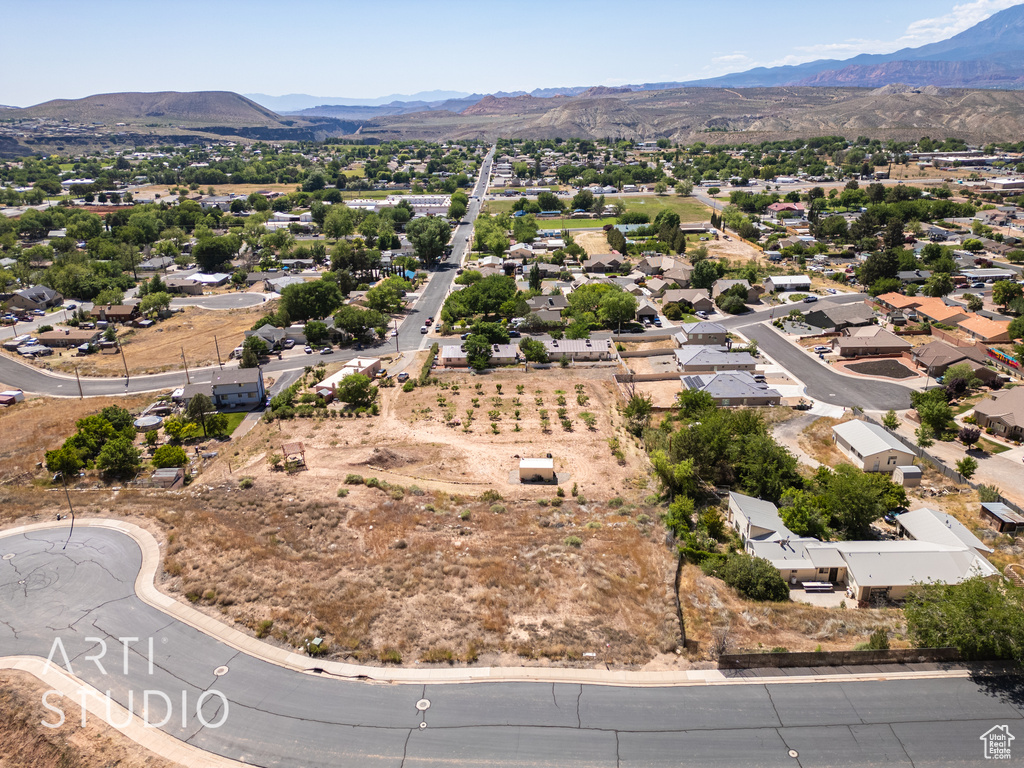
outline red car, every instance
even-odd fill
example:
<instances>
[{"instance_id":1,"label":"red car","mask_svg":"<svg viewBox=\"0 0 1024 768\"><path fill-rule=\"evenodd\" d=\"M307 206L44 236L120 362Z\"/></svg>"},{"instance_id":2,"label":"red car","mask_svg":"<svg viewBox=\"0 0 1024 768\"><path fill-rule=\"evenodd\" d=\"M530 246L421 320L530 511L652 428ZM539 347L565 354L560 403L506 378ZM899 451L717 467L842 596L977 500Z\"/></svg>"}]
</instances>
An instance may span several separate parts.
<instances>
[{"instance_id":1,"label":"red car","mask_svg":"<svg viewBox=\"0 0 1024 768\"><path fill-rule=\"evenodd\" d=\"M432 325L434 318L432 317L428 317L424 323L428 326Z\"/></svg>"}]
</instances>

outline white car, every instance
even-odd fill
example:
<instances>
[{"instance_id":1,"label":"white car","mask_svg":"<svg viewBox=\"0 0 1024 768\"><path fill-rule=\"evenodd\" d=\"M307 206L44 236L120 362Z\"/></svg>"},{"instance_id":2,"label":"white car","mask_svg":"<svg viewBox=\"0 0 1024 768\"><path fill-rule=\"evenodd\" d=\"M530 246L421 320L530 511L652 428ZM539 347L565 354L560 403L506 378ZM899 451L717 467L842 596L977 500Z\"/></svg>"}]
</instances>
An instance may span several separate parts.
<instances>
[{"instance_id":1,"label":"white car","mask_svg":"<svg viewBox=\"0 0 1024 768\"><path fill-rule=\"evenodd\" d=\"M813 350L817 353L824 353L831 352L832 348L828 346L822 345L816 345Z\"/></svg>"},{"instance_id":2,"label":"white car","mask_svg":"<svg viewBox=\"0 0 1024 768\"><path fill-rule=\"evenodd\" d=\"M390 331L389 336L390 338L394 338L398 335L398 331L394 329Z\"/></svg>"},{"instance_id":3,"label":"white car","mask_svg":"<svg viewBox=\"0 0 1024 768\"><path fill-rule=\"evenodd\" d=\"M423 334L427 334L429 331L429 327L425 325L423 325L422 327L421 325L420 333Z\"/></svg>"}]
</instances>

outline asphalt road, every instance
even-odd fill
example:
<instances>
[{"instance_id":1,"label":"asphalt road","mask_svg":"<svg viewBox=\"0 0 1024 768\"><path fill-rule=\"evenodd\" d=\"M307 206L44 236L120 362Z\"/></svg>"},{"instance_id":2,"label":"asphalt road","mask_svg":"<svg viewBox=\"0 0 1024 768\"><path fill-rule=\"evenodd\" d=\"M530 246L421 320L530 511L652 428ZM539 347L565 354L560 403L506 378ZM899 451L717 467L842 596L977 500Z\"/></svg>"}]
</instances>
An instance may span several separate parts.
<instances>
[{"instance_id":1,"label":"asphalt road","mask_svg":"<svg viewBox=\"0 0 1024 768\"><path fill-rule=\"evenodd\" d=\"M1011 733L1024 733L1022 683L1017 677L902 680L803 684L756 683L663 688L537 683L480 683L429 685L374 684L291 671L242 654L141 601L133 590L142 555L134 540L114 530L78 527L64 551L67 528L0 537L0 579L0 655L48 657L59 637L75 675L142 717L145 690L165 693L173 715L160 729L199 748L252 765L289 767L486 765L491 766L864 766L953 766L985 764L980 736L995 725L1008 725ZM168 705L150 694L150 721L160 722ZM85 657L98 654L99 637L107 644L100 667ZM197 718L196 704L207 691L201 710L207 726ZM118 638L134 638L126 655ZM430 701L425 712L415 708L421 698ZM59 650L52 658L64 668ZM148 647L153 638L152 667Z\"/></svg>"}]
</instances>

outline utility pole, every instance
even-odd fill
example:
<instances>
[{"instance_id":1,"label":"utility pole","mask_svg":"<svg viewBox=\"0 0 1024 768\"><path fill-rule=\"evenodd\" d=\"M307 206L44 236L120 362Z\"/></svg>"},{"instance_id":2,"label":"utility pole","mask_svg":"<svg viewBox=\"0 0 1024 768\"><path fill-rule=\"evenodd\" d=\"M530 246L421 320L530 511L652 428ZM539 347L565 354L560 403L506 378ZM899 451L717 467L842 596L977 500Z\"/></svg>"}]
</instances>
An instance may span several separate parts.
<instances>
[{"instance_id":1,"label":"utility pole","mask_svg":"<svg viewBox=\"0 0 1024 768\"><path fill-rule=\"evenodd\" d=\"M65 474L62 471L61 477L70 511L72 522L68 537L62 549L65 549L72 535L75 521L75 516L66 482Z\"/></svg>"},{"instance_id":2,"label":"utility pole","mask_svg":"<svg viewBox=\"0 0 1024 768\"><path fill-rule=\"evenodd\" d=\"M394 320L395 326L395 336L396 350L396 354L400 354L399 343L398 327L397 323L397 319Z\"/></svg>"},{"instance_id":3,"label":"utility pole","mask_svg":"<svg viewBox=\"0 0 1024 768\"><path fill-rule=\"evenodd\" d=\"M183 345L181 348L181 357L185 369L187 384L191 385L190 377L187 365L187 361L185 355Z\"/></svg>"},{"instance_id":4,"label":"utility pole","mask_svg":"<svg viewBox=\"0 0 1024 768\"><path fill-rule=\"evenodd\" d=\"M130 377L128 368L123 350L123 346L118 341L118 348L121 355L125 371L126 389L130 381Z\"/></svg>"},{"instance_id":5,"label":"utility pole","mask_svg":"<svg viewBox=\"0 0 1024 768\"><path fill-rule=\"evenodd\" d=\"M79 374L78 366L75 366L76 379L78 386L80 394L80 399L84 399L84 394L83 392Z\"/></svg>"},{"instance_id":6,"label":"utility pole","mask_svg":"<svg viewBox=\"0 0 1024 768\"><path fill-rule=\"evenodd\" d=\"M214 335L215 347L218 359L218 363L221 368L223 368L223 365L219 351L219 346L216 335Z\"/></svg>"}]
</instances>

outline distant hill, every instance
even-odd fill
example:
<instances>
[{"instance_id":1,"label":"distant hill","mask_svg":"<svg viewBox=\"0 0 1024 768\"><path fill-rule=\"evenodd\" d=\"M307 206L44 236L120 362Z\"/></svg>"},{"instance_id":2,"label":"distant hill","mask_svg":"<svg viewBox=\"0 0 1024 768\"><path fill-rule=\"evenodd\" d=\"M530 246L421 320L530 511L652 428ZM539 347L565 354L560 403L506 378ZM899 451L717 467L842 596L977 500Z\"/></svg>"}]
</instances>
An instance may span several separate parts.
<instances>
[{"instance_id":1,"label":"distant hill","mask_svg":"<svg viewBox=\"0 0 1024 768\"><path fill-rule=\"evenodd\" d=\"M272 96L260 93L245 94L246 97L259 104L281 114L296 113L311 109L319 109L325 106L363 106L378 107L400 102L437 103L453 99L463 99L473 94L457 91L433 90L408 95L398 94L368 99L316 96L305 94L291 94L280 96Z\"/></svg>"},{"instance_id":2,"label":"distant hill","mask_svg":"<svg viewBox=\"0 0 1024 768\"><path fill-rule=\"evenodd\" d=\"M303 117L332 117L345 120L366 120L381 116L405 114L424 111L445 111L458 112L477 103L484 97L478 93L461 98L430 102L418 101L397 101L375 106L369 105L327 104L285 113Z\"/></svg>"},{"instance_id":3,"label":"distant hill","mask_svg":"<svg viewBox=\"0 0 1024 768\"><path fill-rule=\"evenodd\" d=\"M793 85L877 87L889 83L902 82L919 86L934 85L948 87L994 88L1024 88L1024 5L1017 5L997 13L974 26L946 40L915 48L907 48L888 54L863 54L847 60L821 60L793 66L754 69L715 78L676 84L686 86L743 88L789 86Z\"/></svg>"},{"instance_id":4,"label":"distant hill","mask_svg":"<svg viewBox=\"0 0 1024 768\"><path fill-rule=\"evenodd\" d=\"M111 123L156 124L282 127L290 125L279 115L236 93L215 91L199 92L168 92L146 93L135 92L100 94L74 100L58 99L15 111L14 117L48 118L79 123Z\"/></svg>"}]
</instances>

